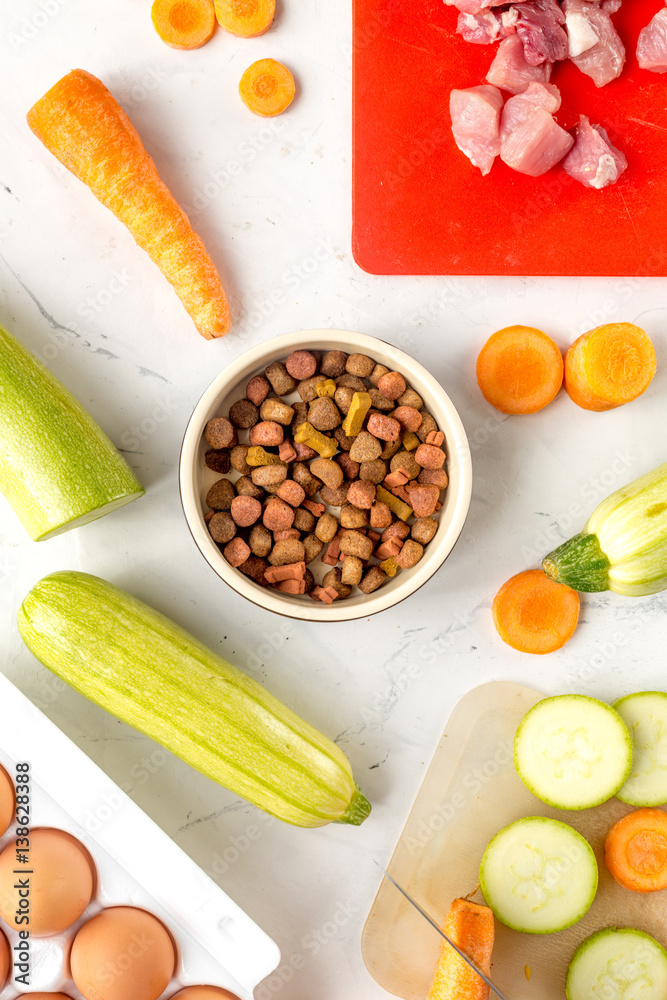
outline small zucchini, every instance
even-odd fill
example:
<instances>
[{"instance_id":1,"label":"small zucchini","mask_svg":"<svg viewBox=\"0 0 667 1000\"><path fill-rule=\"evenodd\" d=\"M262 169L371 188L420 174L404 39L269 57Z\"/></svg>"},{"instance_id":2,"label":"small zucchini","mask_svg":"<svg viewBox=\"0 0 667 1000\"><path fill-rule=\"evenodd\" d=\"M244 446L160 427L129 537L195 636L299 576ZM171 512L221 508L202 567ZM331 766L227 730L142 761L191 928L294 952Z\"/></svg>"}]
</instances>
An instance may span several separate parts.
<instances>
[{"instance_id":1,"label":"small zucchini","mask_svg":"<svg viewBox=\"0 0 667 1000\"><path fill-rule=\"evenodd\" d=\"M262 687L163 615L100 578L79 572L67 571L52 574L39 581L26 597L18 614L19 631L27 646L46 667L92 701L156 741L206 775L276 817L301 827L318 827L333 821L359 825L370 812L370 804L355 784L347 758L336 745L278 701Z\"/></svg>"},{"instance_id":2,"label":"small zucchini","mask_svg":"<svg viewBox=\"0 0 667 1000\"><path fill-rule=\"evenodd\" d=\"M598 505L582 531L547 555L542 565L547 576L578 591L589 592L610 590L625 596L641 596L656 593L667 588L667 462L618 490Z\"/></svg>"}]
</instances>

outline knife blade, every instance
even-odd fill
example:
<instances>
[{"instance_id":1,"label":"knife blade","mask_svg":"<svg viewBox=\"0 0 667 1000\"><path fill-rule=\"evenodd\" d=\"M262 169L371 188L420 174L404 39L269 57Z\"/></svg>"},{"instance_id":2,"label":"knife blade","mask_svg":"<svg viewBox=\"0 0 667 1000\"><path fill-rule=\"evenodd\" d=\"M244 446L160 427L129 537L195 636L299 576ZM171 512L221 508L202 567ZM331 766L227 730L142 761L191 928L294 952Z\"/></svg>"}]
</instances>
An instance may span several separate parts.
<instances>
[{"instance_id":1,"label":"knife blade","mask_svg":"<svg viewBox=\"0 0 667 1000\"><path fill-rule=\"evenodd\" d=\"M378 865L381 869L384 876L427 921L473 970L494 992L501 1000L509 1000L506 996L495 984L477 965L474 961L445 934L436 921L404 890L382 866Z\"/></svg>"}]
</instances>

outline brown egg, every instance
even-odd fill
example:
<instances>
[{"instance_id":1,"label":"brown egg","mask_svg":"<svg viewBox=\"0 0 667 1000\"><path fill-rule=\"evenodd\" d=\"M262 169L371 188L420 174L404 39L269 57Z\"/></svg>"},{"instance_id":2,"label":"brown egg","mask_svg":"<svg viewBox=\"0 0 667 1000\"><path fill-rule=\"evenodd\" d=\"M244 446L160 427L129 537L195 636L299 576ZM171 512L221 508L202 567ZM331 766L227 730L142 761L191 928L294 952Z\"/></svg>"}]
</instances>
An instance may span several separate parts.
<instances>
[{"instance_id":1,"label":"brown egg","mask_svg":"<svg viewBox=\"0 0 667 1000\"><path fill-rule=\"evenodd\" d=\"M22 845L14 838L0 855L0 916L15 930L28 930L33 936L47 936L57 934L71 926L82 914L91 900L95 885L95 867L88 851L76 838L63 831L50 828L36 828L30 831L30 845L27 853L28 861L25 865L17 863L17 851Z\"/></svg>"},{"instance_id":2,"label":"brown egg","mask_svg":"<svg viewBox=\"0 0 667 1000\"><path fill-rule=\"evenodd\" d=\"M128 906L107 908L87 922L76 935L70 953L71 974L76 986L86 1000L156 1000L166 988L174 973L176 962L176 952L172 937L161 921L145 910Z\"/></svg>"},{"instance_id":3,"label":"brown egg","mask_svg":"<svg viewBox=\"0 0 667 1000\"><path fill-rule=\"evenodd\" d=\"M15 799L14 786L12 780L6 770L0 764L0 837L6 832L11 823L14 816L15 808Z\"/></svg>"},{"instance_id":4,"label":"brown egg","mask_svg":"<svg viewBox=\"0 0 667 1000\"><path fill-rule=\"evenodd\" d=\"M187 987L172 997L171 1000L239 1000L237 995L223 988L207 985L196 985Z\"/></svg>"},{"instance_id":5,"label":"brown egg","mask_svg":"<svg viewBox=\"0 0 667 1000\"><path fill-rule=\"evenodd\" d=\"M1 991L8 977L11 963L11 953L9 945L6 938L0 930L0 989Z\"/></svg>"}]
</instances>

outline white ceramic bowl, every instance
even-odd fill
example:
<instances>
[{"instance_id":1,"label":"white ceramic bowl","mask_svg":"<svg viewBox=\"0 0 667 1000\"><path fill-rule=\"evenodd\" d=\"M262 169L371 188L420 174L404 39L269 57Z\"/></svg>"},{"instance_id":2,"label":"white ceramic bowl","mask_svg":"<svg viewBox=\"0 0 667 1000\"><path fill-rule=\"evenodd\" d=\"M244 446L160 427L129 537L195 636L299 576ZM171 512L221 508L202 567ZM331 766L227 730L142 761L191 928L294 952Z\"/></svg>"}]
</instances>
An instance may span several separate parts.
<instances>
[{"instance_id":1,"label":"white ceramic bowl","mask_svg":"<svg viewBox=\"0 0 667 1000\"><path fill-rule=\"evenodd\" d=\"M470 503L472 483L471 457L466 434L456 409L439 383L418 363L402 351L378 339L358 333L336 330L310 330L279 336L246 352L224 369L210 384L195 407L185 432L181 453L179 474L182 505L189 528L201 553L218 576L243 597L270 611L294 618L320 622L357 619L388 609L416 591L438 570L453 548L462 530ZM208 531L204 518L206 493L220 475L205 467L204 455L208 447L203 436L204 427L213 416L227 414L232 403L244 396L247 382L274 361L283 360L296 349L331 350L365 354L392 370L399 371L424 400L426 410L432 414L439 428L444 432L449 484L443 496L441 509L436 516L440 524L433 539L425 548L423 557L413 569L403 570L368 596L355 588L351 597L326 605L304 596L292 596L260 586L227 563ZM311 566L317 581L323 575L317 559Z\"/></svg>"}]
</instances>

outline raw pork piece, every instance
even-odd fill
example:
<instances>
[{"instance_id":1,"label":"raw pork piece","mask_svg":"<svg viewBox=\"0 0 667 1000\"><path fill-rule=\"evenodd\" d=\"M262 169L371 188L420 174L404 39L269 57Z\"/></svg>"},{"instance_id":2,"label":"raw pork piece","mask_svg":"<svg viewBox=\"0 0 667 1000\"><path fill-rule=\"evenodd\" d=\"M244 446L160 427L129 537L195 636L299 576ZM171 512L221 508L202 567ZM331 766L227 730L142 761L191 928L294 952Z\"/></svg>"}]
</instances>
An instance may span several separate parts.
<instances>
[{"instance_id":1,"label":"raw pork piece","mask_svg":"<svg viewBox=\"0 0 667 1000\"><path fill-rule=\"evenodd\" d=\"M514 34L500 42L496 55L487 74L486 79L489 83L501 89L506 90L515 95L524 92L531 82L547 83L550 79L552 63L544 62L538 66L531 66L526 62L523 52L523 44L518 35Z\"/></svg>"},{"instance_id":2,"label":"raw pork piece","mask_svg":"<svg viewBox=\"0 0 667 1000\"><path fill-rule=\"evenodd\" d=\"M596 3L585 0L563 0L562 9L565 14L567 24L572 22L573 15L579 15L574 22L579 25L575 30L575 40L582 38L581 20L587 21L589 29L597 35L597 43L582 50L579 43L579 53L570 56L575 65L585 74L591 78L599 89L619 76L625 63L625 49L622 41L612 23L609 13Z\"/></svg>"},{"instance_id":3,"label":"raw pork piece","mask_svg":"<svg viewBox=\"0 0 667 1000\"><path fill-rule=\"evenodd\" d=\"M491 9L475 14L459 12L456 31L463 36L465 41L476 44L491 44L499 38L501 23L499 17Z\"/></svg>"},{"instance_id":4,"label":"raw pork piece","mask_svg":"<svg viewBox=\"0 0 667 1000\"><path fill-rule=\"evenodd\" d=\"M613 146L605 129L598 125L591 125L588 118L582 114L579 124L575 128L575 144L563 161L563 168L571 176L586 186L599 189L615 183L628 165L626 158L622 152Z\"/></svg>"},{"instance_id":5,"label":"raw pork piece","mask_svg":"<svg viewBox=\"0 0 667 1000\"><path fill-rule=\"evenodd\" d=\"M562 159L573 146L574 138L554 121L553 114L560 106L560 93L555 85L533 82L522 94L509 98L503 110L500 133L500 155L502 160L513 169L531 176L540 176Z\"/></svg>"},{"instance_id":6,"label":"raw pork piece","mask_svg":"<svg viewBox=\"0 0 667 1000\"><path fill-rule=\"evenodd\" d=\"M476 14L491 7L501 6L506 5L507 0L444 0L445 5L454 5L461 12L472 14ZM527 0L514 0L514 2L521 4Z\"/></svg>"},{"instance_id":7,"label":"raw pork piece","mask_svg":"<svg viewBox=\"0 0 667 1000\"><path fill-rule=\"evenodd\" d=\"M639 67L655 72L667 72L667 10L662 8L640 32L636 50Z\"/></svg>"},{"instance_id":8,"label":"raw pork piece","mask_svg":"<svg viewBox=\"0 0 667 1000\"><path fill-rule=\"evenodd\" d=\"M518 19L516 25L516 30L524 45L524 58L529 65L536 66L546 61L551 63L568 58L568 42L567 35L562 26L566 21L559 4L554 0L526 0L518 9Z\"/></svg>"},{"instance_id":9,"label":"raw pork piece","mask_svg":"<svg viewBox=\"0 0 667 1000\"><path fill-rule=\"evenodd\" d=\"M493 86L483 85L463 90L452 90L450 97L450 109L454 139L458 147L484 175L488 174L495 158L500 150L499 128L503 99L499 90Z\"/></svg>"}]
</instances>

